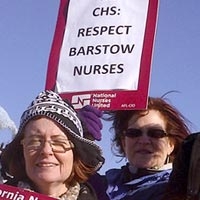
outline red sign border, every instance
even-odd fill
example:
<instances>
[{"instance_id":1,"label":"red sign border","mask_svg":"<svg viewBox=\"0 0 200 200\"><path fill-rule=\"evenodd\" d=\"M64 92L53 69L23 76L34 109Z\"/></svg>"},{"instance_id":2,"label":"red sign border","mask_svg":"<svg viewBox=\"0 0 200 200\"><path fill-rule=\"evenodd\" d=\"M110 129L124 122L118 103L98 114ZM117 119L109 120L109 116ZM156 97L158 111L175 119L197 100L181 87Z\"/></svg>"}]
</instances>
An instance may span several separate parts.
<instances>
[{"instance_id":1,"label":"red sign border","mask_svg":"<svg viewBox=\"0 0 200 200\"><path fill-rule=\"evenodd\" d=\"M138 86L138 90L122 90L90 91L70 93L65 93L59 94L64 98L71 100L72 96L86 93L89 94L93 94L93 92L98 93L103 93L107 94L112 93L116 93L117 98L112 100L112 110L117 109L117 110L132 109L145 109L146 107L148 96L150 75L151 69L151 63L153 51L154 42L158 10L158 0L149 0L147 15L147 19L145 31L144 40L140 65L140 72ZM60 5L58 15L52 46L50 53L47 71L46 82L45 89L52 90L54 91L56 82L60 52L63 40L67 18L67 13L69 2L69 0L60 0ZM127 107L121 108L119 99L123 99L123 102L134 102L135 107Z\"/></svg>"},{"instance_id":2,"label":"red sign border","mask_svg":"<svg viewBox=\"0 0 200 200\"><path fill-rule=\"evenodd\" d=\"M22 199L19 197L23 196L24 198L24 200L28 200L32 199L32 200L36 199L41 200L56 200L56 198L50 197L46 195L32 191L17 187L0 183L0 192L1 190L0 198L1 200L16 199Z\"/></svg>"}]
</instances>

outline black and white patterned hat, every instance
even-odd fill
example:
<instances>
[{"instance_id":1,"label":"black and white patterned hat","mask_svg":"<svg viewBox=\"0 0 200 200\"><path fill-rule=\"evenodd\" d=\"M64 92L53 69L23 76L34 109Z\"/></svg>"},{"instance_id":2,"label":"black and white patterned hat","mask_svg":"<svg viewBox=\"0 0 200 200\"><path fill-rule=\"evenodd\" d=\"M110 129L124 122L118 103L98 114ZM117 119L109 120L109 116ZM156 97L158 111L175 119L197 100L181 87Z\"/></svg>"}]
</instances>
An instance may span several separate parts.
<instances>
[{"instance_id":1,"label":"black and white patterned hat","mask_svg":"<svg viewBox=\"0 0 200 200\"><path fill-rule=\"evenodd\" d=\"M62 99L58 94L49 90L41 92L24 112L22 115L18 132L20 133L24 127L28 122L30 120L37 116L45 116L51 119L56 122L64 128L68 134L67 135L74 144L75 148L81 159L83 163L96 168L97 170L101 167L104 162L104 158L102 156L102 151L100 147L92 141L88 139L84 138L82 125L80 120L78 117L76 112L70 104Z\"/></svg>"}]
</instances>

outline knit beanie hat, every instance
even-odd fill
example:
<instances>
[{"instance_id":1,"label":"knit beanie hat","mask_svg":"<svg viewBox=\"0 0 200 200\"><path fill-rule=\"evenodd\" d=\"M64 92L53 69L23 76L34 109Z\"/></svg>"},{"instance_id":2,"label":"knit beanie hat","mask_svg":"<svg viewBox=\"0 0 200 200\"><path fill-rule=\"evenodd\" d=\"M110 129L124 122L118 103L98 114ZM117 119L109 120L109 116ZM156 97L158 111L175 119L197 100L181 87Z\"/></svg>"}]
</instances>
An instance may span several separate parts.
<instances>
[{"instance_id":1,"label":"knit beanie hat","mask_svg":"<svg viewBox=\"0 0 200 200\"><path fill-rule=\"evenodd\" d=\"M83 163L89 166L94 167L97 171L101 167L104 162L104 159L102 155L102 150L97 144L90 140L84 137L82 125L77 113L74 109L71 104L63 100L57 93L47 90L42 92L34 99L30 105L24 112L21 117L18 133L20 133L28 122L32 119L38 116L45 116L49 118L57 123L66 130L67 135L73 143L75 147L75 149Z\"/></svg>"}]
</instances>

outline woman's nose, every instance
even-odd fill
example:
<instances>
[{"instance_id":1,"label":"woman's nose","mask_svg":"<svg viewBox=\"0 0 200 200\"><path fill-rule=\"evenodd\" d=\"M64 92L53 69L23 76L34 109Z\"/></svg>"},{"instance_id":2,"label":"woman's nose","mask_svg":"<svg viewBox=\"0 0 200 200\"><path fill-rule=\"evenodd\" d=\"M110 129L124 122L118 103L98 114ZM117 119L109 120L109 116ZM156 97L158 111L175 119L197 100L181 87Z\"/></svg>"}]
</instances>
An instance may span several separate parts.
<instances>
[{"instance_id":1,"label":"woman's nose","mask_svg":"<svg viewBox=\"0 0 200 200\"><path fill-rule=\"evenodd\" d=\"M143 133L139 138L138 136L138 141L141 143L150 143L150 139L148 135L146 134L148 133L143 132Z\"/></svg>"},{"instance_id":2,"label":"woman's nose","mask_svg":"<svg viewBox=\"0 0 200 200\"><path fill-rule=\"evenodd\" d=\"M46 141L45 141L41 148L41 153L46 154L53 154L53 152L50 142Z\"/></svg>"}]
</instances>

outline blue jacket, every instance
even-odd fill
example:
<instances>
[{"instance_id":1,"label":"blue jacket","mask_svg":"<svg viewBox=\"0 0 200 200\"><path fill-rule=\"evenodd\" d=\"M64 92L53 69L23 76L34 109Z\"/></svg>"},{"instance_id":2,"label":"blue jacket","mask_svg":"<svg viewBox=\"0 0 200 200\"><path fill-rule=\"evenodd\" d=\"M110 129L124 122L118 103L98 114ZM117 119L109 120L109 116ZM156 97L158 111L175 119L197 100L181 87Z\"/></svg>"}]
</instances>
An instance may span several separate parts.
<instances>
[{"instance_id":1,"label":"blue jacket","mask_svg":"<svg viewBox=\"0 0 200 200\"><path fill-rule=\"evenodd\" d=\"M141 169L136 172L138 173L132 174L129 170L128 163L125 167L124 165L121 169L112 169L107 171L106 173L106 177L108 185L107 192L108 195L111 200L122 200L120 199L127 200L160 200L163 196L171 171L171 169L165 170L155 171L157 170L151 170Z\"/></svg>"}]
</instances>

